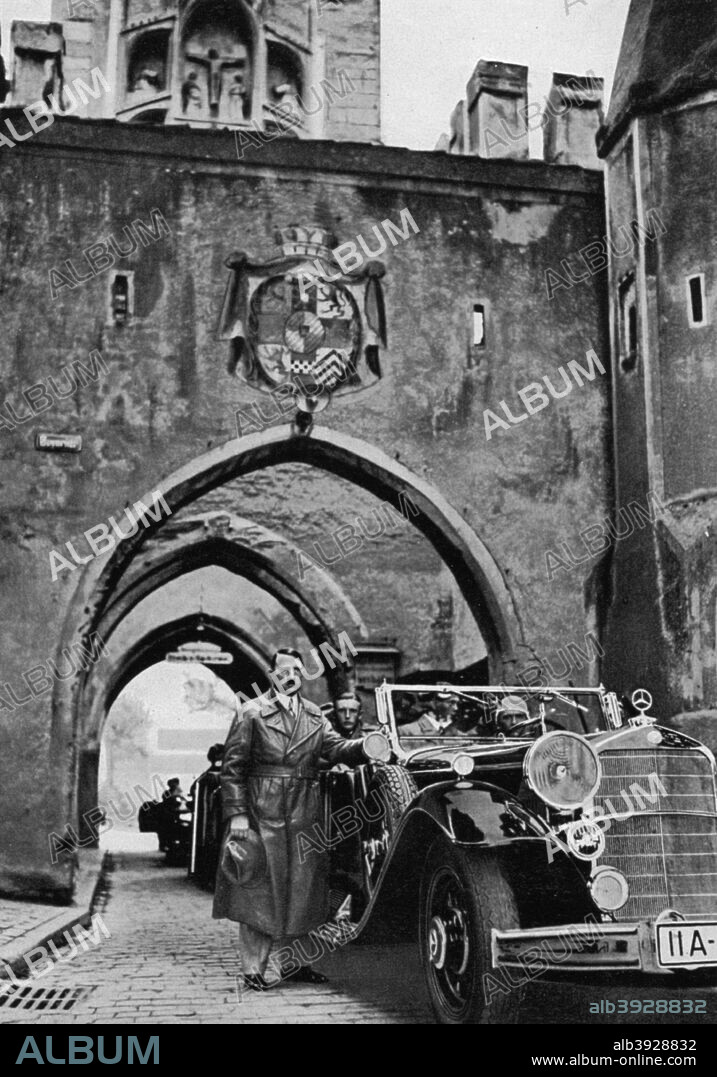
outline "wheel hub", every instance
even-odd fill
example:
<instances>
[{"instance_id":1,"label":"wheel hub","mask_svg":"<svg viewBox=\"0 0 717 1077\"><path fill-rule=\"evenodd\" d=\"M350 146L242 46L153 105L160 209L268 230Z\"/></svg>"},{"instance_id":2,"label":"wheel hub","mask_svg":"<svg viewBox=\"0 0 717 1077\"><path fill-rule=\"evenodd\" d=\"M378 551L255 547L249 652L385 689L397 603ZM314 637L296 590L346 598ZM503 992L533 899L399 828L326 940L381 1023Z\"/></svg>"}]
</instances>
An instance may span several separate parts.
<instances>
[{"instance_id":1,"label":"wheel hub","mask_svg":"<svg viewBox=\"0 0 717 1077\"><path fill-rule=\"evenodd\" d=\"M438 916L434 916L431 921L428 940L429 950L429 959L432 965L439 970L444 968L446 960L448 941L446 927L442 919Z\"/></svg>"}]
</instances>

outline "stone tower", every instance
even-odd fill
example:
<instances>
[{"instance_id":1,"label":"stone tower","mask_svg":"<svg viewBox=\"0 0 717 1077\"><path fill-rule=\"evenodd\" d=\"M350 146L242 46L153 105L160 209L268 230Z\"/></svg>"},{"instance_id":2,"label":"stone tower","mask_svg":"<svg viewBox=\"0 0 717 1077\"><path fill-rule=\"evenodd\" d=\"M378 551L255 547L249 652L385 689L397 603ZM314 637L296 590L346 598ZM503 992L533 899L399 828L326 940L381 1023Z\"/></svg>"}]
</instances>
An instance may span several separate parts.
<instances>
[{"instance_id":1,"label":"stone tower","mask_svg":"<svg viewBox=\"0 0 717 1077\"><path fill-rule=\"evenodd\" d=\"M714 198L714 162L717 149L717 11L713 0L632 0L608 117L598 136L599 154L606 160L612 351L616 518L612 565L603 582L607 585L605 676L613 687L625 690L640 682L655 692L661 714L717 708L717 670L715 640L717 592L717 306L717 209Z\"/></svg>"},{"instance_id":2,"label":"stone tower","mask_svg":"<svg viewBox=\"0 0 717 1077\"><path fill-rule=\"evenodd\" d=\"M380 0L53 0L51 24L13 23L10 64L13 89L10 105L20 106L54 97L57 112L71 110L73 81L99 68L110 90L79 102L74 114L126 122L182 124L201 129L231 128L303 138L374 142L380 139L379 84Z\"/></svg>"}]
</instances>

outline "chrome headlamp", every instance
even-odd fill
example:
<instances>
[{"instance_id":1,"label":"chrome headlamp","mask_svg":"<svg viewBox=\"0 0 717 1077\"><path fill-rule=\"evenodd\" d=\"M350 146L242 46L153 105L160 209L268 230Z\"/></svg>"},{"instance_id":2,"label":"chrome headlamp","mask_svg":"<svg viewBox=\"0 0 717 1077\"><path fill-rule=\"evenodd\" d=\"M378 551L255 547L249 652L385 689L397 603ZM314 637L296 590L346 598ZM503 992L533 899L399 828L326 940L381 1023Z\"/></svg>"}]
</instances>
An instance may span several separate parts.
<instances>
[{"instance_id":1,"label":"chrome headlamp","mask_svg":"<svg viewBox=\"0 0 717 1077\"><path fill-rule=\"evenodd\" d=\"M577 734L565 731L554 731L545 734L534 743L526 755L524 762L524 773L531 789L549 806L562 810L575 810L593 797L600 783L601 771L597 754L585 738Z\"/></svg>"}]
</instances>

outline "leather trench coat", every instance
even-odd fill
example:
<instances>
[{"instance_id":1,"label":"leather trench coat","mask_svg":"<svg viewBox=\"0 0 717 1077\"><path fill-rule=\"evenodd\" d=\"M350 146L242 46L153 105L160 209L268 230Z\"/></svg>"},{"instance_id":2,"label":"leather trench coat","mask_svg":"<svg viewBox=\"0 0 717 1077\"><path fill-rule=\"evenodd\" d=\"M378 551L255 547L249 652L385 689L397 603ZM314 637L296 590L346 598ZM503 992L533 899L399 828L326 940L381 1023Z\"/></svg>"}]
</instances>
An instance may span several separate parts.
<instances>
[{"instance_id":1,"label":"leather trench coat","mask_svg":"<svg viewBox=\"0 0 717 1077\"><path fill-rule=\"evenodd\" d=\"M325 922L328 916L328 852L301 851L298 838L301 833L314 837L313 826L322 820L318 770L320 757L332 764L356 765L366 760L360 741L345 741L313 703L301 700L297 718L275 698L263 698L242 705L226 740L220 783L225 824L236 814L247 814L250 827L260 835L266 855L267 869L265 876L245 886L231 881L218 870L212 917L240 921L274 938L303 935Z\"/></svg>"}]
</instances>

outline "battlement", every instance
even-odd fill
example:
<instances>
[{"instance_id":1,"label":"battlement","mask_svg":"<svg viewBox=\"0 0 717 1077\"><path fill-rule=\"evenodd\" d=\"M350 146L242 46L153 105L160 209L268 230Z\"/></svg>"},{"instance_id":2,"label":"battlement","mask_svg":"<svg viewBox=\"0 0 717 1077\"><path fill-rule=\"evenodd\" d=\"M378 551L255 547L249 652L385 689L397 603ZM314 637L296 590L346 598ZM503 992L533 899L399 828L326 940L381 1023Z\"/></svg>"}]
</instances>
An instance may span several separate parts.
<instances>
[{"instance_id":1,"label":"battlement","mask_svg":"<svg viewBox=\"0 0 717 1077\"><path fill-rule=\"evenodd\" d=\"M533 130L543 129L543 155L546 163L601 168L595 145L597 133L603 120L603 80L597 77L554 74L550 91L543 108L536 102L528 104L528 67L480 59L468 83L465 99L458 102L450 118L450 135L443 135L436 148L457 155L469 155L487 159L527 160L529 156L529 133Z\"/></svg>"}]
</instances>

